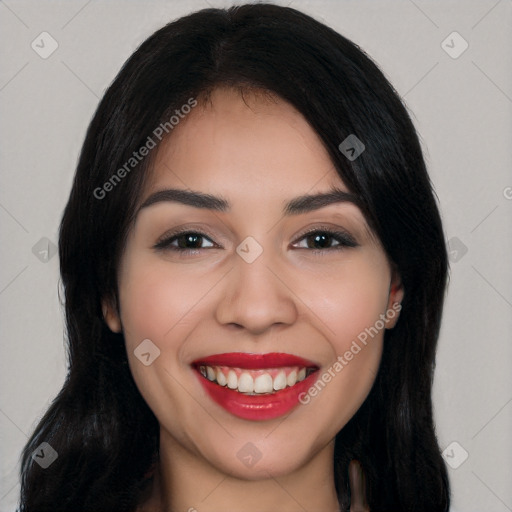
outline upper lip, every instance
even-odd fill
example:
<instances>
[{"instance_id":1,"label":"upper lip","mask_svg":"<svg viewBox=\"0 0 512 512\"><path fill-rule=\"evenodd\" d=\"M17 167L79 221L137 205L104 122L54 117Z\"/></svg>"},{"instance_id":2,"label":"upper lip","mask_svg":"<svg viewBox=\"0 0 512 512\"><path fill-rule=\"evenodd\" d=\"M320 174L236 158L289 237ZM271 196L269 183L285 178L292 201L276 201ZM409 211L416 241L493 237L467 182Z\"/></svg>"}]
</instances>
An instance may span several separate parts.
<instances>
[{"instance_id":1,"label":"upper lip","mask_svg":"<svg viewBox=\"0 0 512 512\"><path fill-rule=\"evenodd\" d=\"M286 367L294 366L310 368L318 368L317 364L311 361L291 354L283 353L251 353L234 352L226 353L216 354L200 358L194 361L191 365L198 366L202 365L211 366L221 366L234 367L242 369L264 369Z\"/></svg>"}]
</instances>

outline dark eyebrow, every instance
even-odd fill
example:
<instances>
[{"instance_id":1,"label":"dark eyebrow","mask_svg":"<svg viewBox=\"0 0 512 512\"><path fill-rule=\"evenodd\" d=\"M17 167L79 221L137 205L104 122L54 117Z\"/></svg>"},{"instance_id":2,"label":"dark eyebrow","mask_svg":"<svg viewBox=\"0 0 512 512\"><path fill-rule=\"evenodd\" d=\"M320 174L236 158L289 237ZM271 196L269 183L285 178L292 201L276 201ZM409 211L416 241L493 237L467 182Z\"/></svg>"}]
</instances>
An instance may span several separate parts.
<instances>
[{"instance_id":1,"label":"dark eyebrow","mask_svg":"<svg viewBox=\"0 0 512 512\"><path fill-rule=\"evenodd\" d=\"M310 212L332 204L348 202L352 203L358 207L359 203L357 196L345 191L333 187L330 191L314 194L300 196L291 200L284 206L284 215L295 215Z\"/></svg>"},{"instance_id":2,"label":"dark eyebrow","mask_svg":"<svg viewBox=\"0 0 512 512\"><path fill-rule=\"evenodd\" d=\"M183 189L164 189L151 194L141 205L140 209L148 207L156 203L167 201L176 202L198 208L224 212L230 210L230 204L226 199L209 194ZM315 194L308 194L297 197L287 202L283 209L284 215L296 215L314 211L329 205L337 203L350 202L358 206L359 202L357 196L339 189L334 188L329 191Z\"/></svg>"},{"instance_id":3,"label":"dark eyebrow","mask_svg":"<svg viewBox=\"0 0 512 512\"><path fill-rule=\"evenodd\" d=\"M159 202L169 201L204 209L208 209L223 212L228 211L230 206L228 201L222 198L199 192L182 189L164 189L151 194L144 202L138 210L147 207Z\"/></svg>"}]
</instances>

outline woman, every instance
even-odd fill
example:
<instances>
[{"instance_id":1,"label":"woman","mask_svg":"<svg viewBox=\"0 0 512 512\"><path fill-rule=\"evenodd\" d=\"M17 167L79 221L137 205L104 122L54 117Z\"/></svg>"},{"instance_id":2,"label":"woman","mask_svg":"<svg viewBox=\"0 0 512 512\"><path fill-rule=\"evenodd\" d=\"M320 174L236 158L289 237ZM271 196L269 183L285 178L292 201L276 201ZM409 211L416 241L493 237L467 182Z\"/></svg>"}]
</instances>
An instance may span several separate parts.
<instances>
[{"instance_id":1,"label":"woman","mask_svg":"<svg viewBox=\"0 0 512 512\"><path fill-rule=\"evenodd\" d=\"M431 385L447 275L447 258L440 218L414 127L402 103L377 67L351 42L319 22L291 8L260 4L200 11L169 24L148 38L126 63L101 102L89 128L61 226L59 246L69 344L69 374L62 389L24 449L20 511L309 510L448 511L450 485L435 435L432 414ZM43 442L59 455L46 469L35 463Z\"/></svg>"}]
</instances>

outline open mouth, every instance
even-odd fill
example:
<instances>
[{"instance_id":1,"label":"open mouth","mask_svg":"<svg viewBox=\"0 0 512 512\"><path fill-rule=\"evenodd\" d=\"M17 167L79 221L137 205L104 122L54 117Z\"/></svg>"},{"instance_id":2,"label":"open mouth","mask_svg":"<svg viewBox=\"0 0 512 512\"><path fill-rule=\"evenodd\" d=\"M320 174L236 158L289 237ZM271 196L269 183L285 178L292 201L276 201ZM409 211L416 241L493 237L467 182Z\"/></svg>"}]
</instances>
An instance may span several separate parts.
<instances>
[{"instance_id":1,"label":"open mouth","mask_svg":"<svg viewBox=\"0 0 512 512\"><path fill-rule=\"evenodd\" d=\"M292 387L303 380L316 370L313 368L294 366L251 370L234 367L220 366L199 365L198 370L202 375L210 381L222 386L246 395L250 395L273 394L288 387Z\"/></svg>"},{"instance_id":2,"label":"open mouth","mask_svg":"<svg viewBox=\"0 0 512 512\"><path fill-rule=\"evenodd\" d=\"M255 354L251 353L226 353L209 356L195 361L191 364L201 385L211 399L231 414L247 420L264 420L273 419L288 413L300 403L299 396L312 384L313 374L319 370L319 366L312 362L294 355L282 353Z\"/></svg>"}]
</instances>

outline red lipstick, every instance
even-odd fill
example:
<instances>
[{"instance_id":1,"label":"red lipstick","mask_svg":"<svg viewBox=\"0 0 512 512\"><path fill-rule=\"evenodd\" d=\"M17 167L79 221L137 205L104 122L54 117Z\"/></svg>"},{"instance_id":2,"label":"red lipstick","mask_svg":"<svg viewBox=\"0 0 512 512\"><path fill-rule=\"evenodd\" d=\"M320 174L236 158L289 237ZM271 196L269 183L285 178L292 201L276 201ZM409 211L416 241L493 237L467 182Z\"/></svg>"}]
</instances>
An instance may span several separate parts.
<instances>
[{"instance_id":1,"label":"red lipstick","mask_svg":"<svg viewBox=\"0 0 512 512\"><path fill-rule=\"evenodd\" d=\"M283 353L268 353L264 354L252 353L226 353L209 356L194 361L193 365L224 366L241 368L246 369L257 369L276 368L290 366L295 366L317 368L316 364L312 362L294 355Z\"/></svg>"},{"instance_id":2,"label":"red lipstick","mask_svg":"<svg viewBox=\"0 0 512 512\"><path fill-rule=\"evenodd\" d=\"M197 359L192 365L202 386L213 401L235 416L249 420L269 420L285 415L299 404L299 395L310 387L318 366L313 362L294 355L282 353L224 353ZM249 395L240 390L248 391Z\"/></svg>"}]
</instances>

